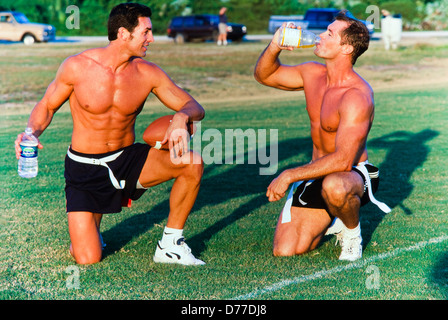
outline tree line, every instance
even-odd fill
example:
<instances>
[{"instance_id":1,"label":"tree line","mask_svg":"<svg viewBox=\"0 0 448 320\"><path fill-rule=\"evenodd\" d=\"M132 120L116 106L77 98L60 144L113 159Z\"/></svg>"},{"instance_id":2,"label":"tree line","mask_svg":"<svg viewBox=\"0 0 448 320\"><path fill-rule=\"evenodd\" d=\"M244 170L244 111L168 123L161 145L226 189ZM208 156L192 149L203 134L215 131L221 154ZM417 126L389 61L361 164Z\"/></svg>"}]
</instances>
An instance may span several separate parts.
<instances>
[{"instance_id":1,"label":"tree line","mask_svg":"<svg viewBox=\"0 0 448 320\"><path fill-rule=\"evenodd\" d=\"M266 33L270 15L303 15L309 8L322 7L331 7L349 9L357 18L365 20L371 14L365 11L369 5L375 5L394 14L400 14L406 29L447 29L448 0L371 0L367 1L351 0L141 0L135 1L150 7L153 12L152 18L154 34L166 34L166 29L172 17L180 15L207 13L217 14L220 8L224 6L228 8L227 16L230 22L244 23L247 27L249 34ZM116 5L127 0L0 0L0 11L9 10L23 12L31 21L52 24L57 28L57 35L107 35L107 20L110 10ZM79 10L79 26L75 28L67 28L67 18L74 13L66 9L70 6L76 6Z\"/></svg>"}]
</instances>

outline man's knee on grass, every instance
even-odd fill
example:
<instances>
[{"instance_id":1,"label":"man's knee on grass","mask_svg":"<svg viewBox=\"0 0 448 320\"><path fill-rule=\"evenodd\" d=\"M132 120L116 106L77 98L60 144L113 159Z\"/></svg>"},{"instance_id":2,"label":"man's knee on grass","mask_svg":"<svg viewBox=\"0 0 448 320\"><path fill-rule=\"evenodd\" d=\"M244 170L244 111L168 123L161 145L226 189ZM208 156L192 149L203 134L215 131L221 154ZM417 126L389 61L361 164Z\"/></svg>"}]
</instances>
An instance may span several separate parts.
<instances>
[{"instance_id":1,"label":"man's knee on grass","mask_svg":"<svg viewBox=\"0 0 448 320\"><path fill-rule=\"evenodd\" d=\"M81 248L79 247L73 248L73 244L70 244L70 252L71 254L74 258L77 264L86 265L90 264L94 264L100 262L102 258L102 249L101 244L100 244L97 249L95 245L90 248Z\"/></svg>"},{"instance_id":2,"label":"man's knee on grass","mask_svg":"<svg viewBox=\"0 0 448 320\"><path fill-rule=\"evenodd\" d=\"M286 256L301 255L311 251L311 247L313 242L311 238L304 234L300 234L302 235L298 235L296 239L291 239L291 237L280 236L276 235L274 241L273 251L273 255L277 257Z\"/></svg>"}]
</instances>

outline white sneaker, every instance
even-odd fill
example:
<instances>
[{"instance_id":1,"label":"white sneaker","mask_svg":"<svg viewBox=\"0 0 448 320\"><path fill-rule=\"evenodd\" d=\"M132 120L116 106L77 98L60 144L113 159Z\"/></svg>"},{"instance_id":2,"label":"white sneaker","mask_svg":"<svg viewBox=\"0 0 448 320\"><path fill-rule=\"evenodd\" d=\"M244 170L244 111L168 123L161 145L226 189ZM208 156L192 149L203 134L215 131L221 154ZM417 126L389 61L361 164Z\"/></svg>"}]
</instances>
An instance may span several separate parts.
<instances>
[{"instance_id":1,"label":"white sneaker","mask_svg":"<svg viewBox=\"0 0 448 320\"><path fill-rule=\"evenodd\" d=\"M337 234L341 232L343 227L343 223L339 218L335 218L332 223L327 230L325 234L326 235L330 235Z\"/></svg>"},{"instance_id":2,"label":"white sneaker","mask_svg":"<svg viewBox=\"0 0 448 320\"><path fill-rule=\"evenodd\" d=\"M327 230L325 234L326 235L336 235L336 240L335 245L339 244L337 243L342 243L342 237L343 223L339 218L335 218L332 223Z\"/></svg>"},{"instance_id":3,"label":"white sneaker","mask_svg":"<svg viewBox=\"0 0 448 320\"><path fill-rule=\"evenodd\" d=\"M189 246L185 243L185 239L182 237L177 239L173 245L163 248L161 247L161 243L159 240L153 259L153 261L157 263L173 263L185 265L205 265L205 262L194 257Z\"/></svg>"},{"instance_id":4,"label":"white sneaker","mask_svg":"<svg viewBox=\"0 0 448 320\"><path fill-rule=\"evenodd\" d=\"M362 237L358 236L354 238L342 238L341 245L342 248L341 253L339 257L339 260L351 261L359 260L362 256Z\"/></svg>"}]
</instances>

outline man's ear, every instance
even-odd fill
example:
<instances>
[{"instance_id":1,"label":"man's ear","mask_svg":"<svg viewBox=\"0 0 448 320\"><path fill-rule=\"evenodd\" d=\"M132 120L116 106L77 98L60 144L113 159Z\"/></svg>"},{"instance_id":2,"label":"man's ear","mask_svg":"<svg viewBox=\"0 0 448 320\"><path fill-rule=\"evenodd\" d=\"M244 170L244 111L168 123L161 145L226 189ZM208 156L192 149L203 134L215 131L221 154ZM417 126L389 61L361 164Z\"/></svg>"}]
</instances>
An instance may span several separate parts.
<instances>
[{"instance_id":1,"label":"man's ear","mask_svg":"<svg viewBox=\"0 0 448 320\"><path fill-rule=\"evenodd\" d=\"M348 44L344 44L342 47L342 53L347 55L351 55L353 52L354 51L354 47L353 46Z\"/></svg>"},{"instance_id":2,"label":"man's ear","mask_svg":"<svg viewBox=\"0 0 448 320\"><path fill-rule=\"evenodd\" d=\"M130 37L130 33L126 28L122 27L121 26L118 30L118 38L122 39L123 41L127 41Z\"/></svg>"}]
</instances>

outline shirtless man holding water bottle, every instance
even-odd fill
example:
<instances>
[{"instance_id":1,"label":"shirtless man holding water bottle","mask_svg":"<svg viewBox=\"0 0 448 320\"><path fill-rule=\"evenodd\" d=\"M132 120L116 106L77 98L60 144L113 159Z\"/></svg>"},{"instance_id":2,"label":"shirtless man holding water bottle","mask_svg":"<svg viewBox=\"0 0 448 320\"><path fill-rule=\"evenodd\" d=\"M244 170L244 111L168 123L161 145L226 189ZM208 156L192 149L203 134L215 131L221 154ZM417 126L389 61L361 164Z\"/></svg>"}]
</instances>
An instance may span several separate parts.
<instances>
[{"instance_id":1,"label":"shirtless man holding water bottle","mask_svg":"<svg viewBox=\"0 0 448 320\"><path fill-rule=\"evenodd\" d=\"M342 240L342 249L339 259L353 261L362 257L362 240L359 219L360 206L371 201L386 212L390 210L386 205L377 201L372 195L378 187L378 169L369 163L366 142L374 117L374 106L373 91L369 84L352 69L357 58L369 48L369 32L362 22L348 17L341 11L324 33L320 34L320 40L313 51L315 55L325 60L325 64L314 62L308 62L292 66L281 64L279 57L282 50L293 50L293 48L278 45L280 34L278 30L271 42L261 55L256 65L254 75L257 81L267 86L290 91L304 91L306 99L306 108L310 120L313 149L311 161L307 164L285 170L278 175L268 186L266 195L270 201L277 201L288 195L285 206L280 216L275 233L273 250L274 256L286 256L302 254L315 249L325 234L338 234L338 238Z\"/></svg>"},{"instance_id":2,"label":"shirtless man holding water bottle","mask_svg":"<svg viewBox=\"0 0 448 320\"><path fill-rule=\"evenodd\" d=\"M54 80L49 86L44 96L32 110L27 127L31 128L35 136L39 137L50 124L54 115L65 102L69 100L73 123L72 141L65 160L66 195L69 233L71 241L70 251L78 264L91 264L101 261L103 244L100 232L100 224L103 214L120 212L123 202L138 199L147 188L174 179L170 195L170 211L162 239L158 243L154 257L155 262L191 265L201 265L205 263L193 256L182 235L184 225L196 200L203 172L203 165L201 156L188 149L187 123L201 120L204 116L204 110L198 102L173 82L164 71L154 64L143 59L154 38L152 33L151 8L135 3L123 3L113 8L109 16L108 27L109 44L101 48L94 48L69 57L61 64ZM163 143L169 142L170 152L150 148L147 144L135 143L135 121L150 93L156 95L161 102L175 113L171 124L168 128ZM16 157L20 156L21 151L20 144L25 133L20 133L15 141ZM173 162L170 157L190 157L190 161ZM39 141L38 148L44 148Z\"/></svg>"}]
</instances>

